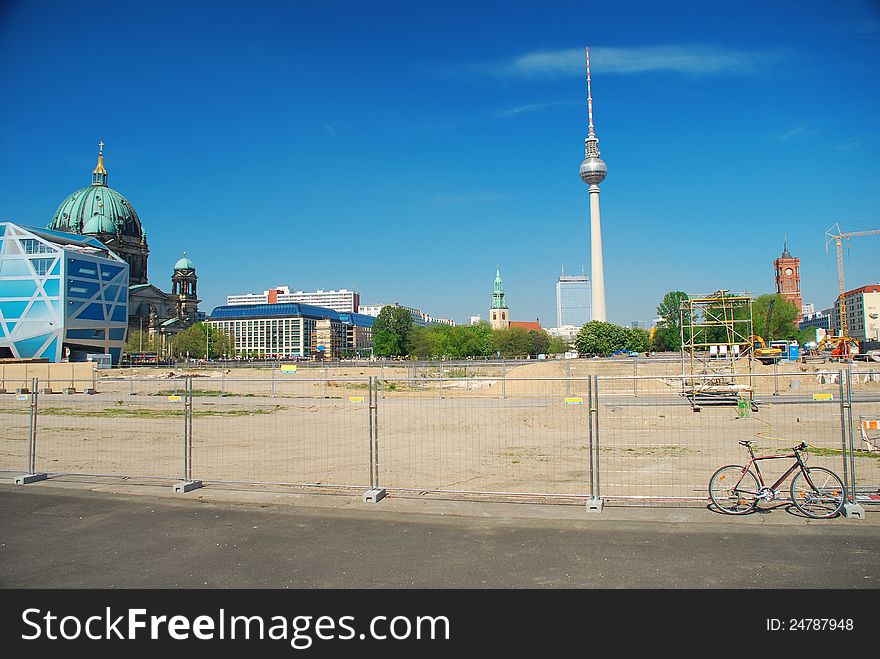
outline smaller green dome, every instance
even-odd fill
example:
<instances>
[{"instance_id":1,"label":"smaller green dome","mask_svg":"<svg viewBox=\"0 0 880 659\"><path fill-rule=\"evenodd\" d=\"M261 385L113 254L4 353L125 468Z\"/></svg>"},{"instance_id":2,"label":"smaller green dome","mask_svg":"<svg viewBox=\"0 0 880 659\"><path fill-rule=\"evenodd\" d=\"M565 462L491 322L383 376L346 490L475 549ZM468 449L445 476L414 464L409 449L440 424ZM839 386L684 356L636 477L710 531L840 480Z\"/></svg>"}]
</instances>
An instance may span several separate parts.
<instances>
[{"instance_id":1,"label":"smaller green dome","mask_svg":"<svg viewBox=\"0 0 880 659\"><path fill-rule=\"evenodd\" d=\"M82 231L83 234L116 233L116 226L113 220L105 215L95 214L85 221Z\"/></svg>"},{"instance_id":2,"label":"smaller green dome","mask_svg":"<svg viewBox=\"0 0 880 659\"><path fill-rule=\"evenodd\" d=\"M174 266L174 270L195 270L196 268L194 263L186 256L186 252L185 251L183 257L176 262Z\"/></svg>"}]
</instances>

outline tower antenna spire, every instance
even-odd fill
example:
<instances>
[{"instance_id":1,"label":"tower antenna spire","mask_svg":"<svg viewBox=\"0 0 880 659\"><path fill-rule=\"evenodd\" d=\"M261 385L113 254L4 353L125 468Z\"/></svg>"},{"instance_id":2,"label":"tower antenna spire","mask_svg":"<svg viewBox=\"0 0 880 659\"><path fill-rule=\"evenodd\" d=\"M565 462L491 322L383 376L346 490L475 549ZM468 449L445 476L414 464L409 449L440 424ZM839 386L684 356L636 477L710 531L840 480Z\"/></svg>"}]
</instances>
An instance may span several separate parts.
<instances>
[{"instance_id":1,"label":"tower antenna spire","mask_svg":"<svg viewBox=\"0 0 880 659\"><path fill-rule=\"evenodd\" d=\"M591 87L590 64L590 60L589 47L586 47L586 71L588 94L589 136L593 138L594 134L593 114L592 105Z\"/></svg>"}]
</instances>

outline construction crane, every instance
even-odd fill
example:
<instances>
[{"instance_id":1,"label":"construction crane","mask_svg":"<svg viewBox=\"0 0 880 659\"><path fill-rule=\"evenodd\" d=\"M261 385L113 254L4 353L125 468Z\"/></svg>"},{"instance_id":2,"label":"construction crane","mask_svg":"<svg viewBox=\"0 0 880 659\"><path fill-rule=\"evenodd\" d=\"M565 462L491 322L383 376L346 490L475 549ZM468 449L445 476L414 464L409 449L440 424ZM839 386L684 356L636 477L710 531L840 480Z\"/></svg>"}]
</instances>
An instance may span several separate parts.
<instances>
[{"instance_id":1,"label":"construction crane","mask_svg":"<svg viewBox=\"0 0 880 659\"><path fill-rule=\"evenodd\" d=\"M855 344L854 340L848 336L848 330L844 295L845 291L844 282L843 261L842 242L844 238L848 239L861 236L880 235L880 230L869 230L850 232L842 232L838 222L826 231L826 251L833 240L836 245L837 254L839 295L837 301L840 320L839 327L839 335L835 337L828 337L822 341L822 345L829 342L839 345L848 353L848 346Z\"/></svg>"}]
</instances>

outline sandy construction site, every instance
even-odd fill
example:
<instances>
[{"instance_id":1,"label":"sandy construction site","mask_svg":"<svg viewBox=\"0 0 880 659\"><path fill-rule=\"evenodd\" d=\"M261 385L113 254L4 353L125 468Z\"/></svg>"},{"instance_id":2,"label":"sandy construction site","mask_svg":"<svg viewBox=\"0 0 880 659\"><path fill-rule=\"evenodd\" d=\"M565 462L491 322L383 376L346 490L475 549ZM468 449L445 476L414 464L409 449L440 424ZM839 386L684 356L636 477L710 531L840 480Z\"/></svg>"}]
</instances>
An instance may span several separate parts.
<instances>
[{"instance_id":1,"label":"sandy construction site","mask_svg":"<svg viewBox=\"0 0 880 659\"><path fill-rule=\"evenodd\" d=\"M843 476L841 417L837 364L756 365L752 375L740 378L754 391L755 405L704 405L696 412L681 393L678 362L627 361L581 359L512 365L383 366L371 367L298 368L295 373L243 368L183 370L166 368L98 371L95 395L50 393L38 395L36 471L176 479L185 477L185 376L193 376L191 476L209 482L243 482L367 487L371 484L370 462L378 463L378 485L417 491L481 492L571 496L589 496L591 465L603 498L704 499L709 476L719 465L744 462L746 453L737 441L751 438L763 452L777 452L804 440L811 445L810 464L829 467ZM31 403L29 396L0 395L0 469L19 472L26 470ZM853 417L880 416L880 372L862 366L853 378ZM865 452L855 427L855 470L858 486L880 486L880 452ZM587 385L589 375L599 375L599 408L591 439ZM771 480L788 461L777 461L764 472ZM369 409L371 377L376 400L375 414Z\"/></svg>"}]
</instances>

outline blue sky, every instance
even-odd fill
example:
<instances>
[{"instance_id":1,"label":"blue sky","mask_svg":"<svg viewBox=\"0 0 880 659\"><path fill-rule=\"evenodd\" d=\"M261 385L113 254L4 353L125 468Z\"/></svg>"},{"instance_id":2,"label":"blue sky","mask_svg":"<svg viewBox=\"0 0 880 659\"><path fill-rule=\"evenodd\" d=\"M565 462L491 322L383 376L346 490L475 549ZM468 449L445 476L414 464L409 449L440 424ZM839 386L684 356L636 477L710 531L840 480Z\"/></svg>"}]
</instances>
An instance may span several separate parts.
<instances>
[{"instance_id":1,"label":"blue sky","mask_svg":"<svg viewBox=\"0 0 880 659\"><path fill-rule=\"evenodd\" d=\"M824 231L838 221L845 231L880 227L880 4L869 2L810 2L447 2L430 4L392 1L160 2L2 2L0 10L0 219L44 226L67 194L89 183L99 140L103 140L110 185L132 201L149 233L151 281L168 289L172 265L184 248L198 266L203 311L225 302L225 296L286 284L301 290L357 288L364 303L399 302L462 322L471 314L487 315L496 265L500 264L512 318L554 325L556 275L590 270L587 186L577 177L587 125L583 46L591 46L595 126L609 171L601 195L608 318L617 323L651 319L664 292L773 291L773 264L787 235L790 251L801 259L804 301L827 307L837 294L836 257L825 251ZM847 289L880 280L880 237L855 238L844 254Z\"/></svg>"}]
</instances>

